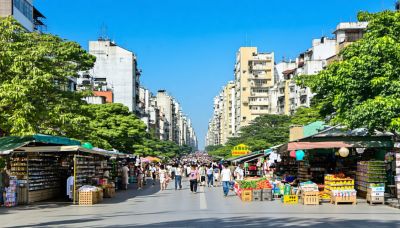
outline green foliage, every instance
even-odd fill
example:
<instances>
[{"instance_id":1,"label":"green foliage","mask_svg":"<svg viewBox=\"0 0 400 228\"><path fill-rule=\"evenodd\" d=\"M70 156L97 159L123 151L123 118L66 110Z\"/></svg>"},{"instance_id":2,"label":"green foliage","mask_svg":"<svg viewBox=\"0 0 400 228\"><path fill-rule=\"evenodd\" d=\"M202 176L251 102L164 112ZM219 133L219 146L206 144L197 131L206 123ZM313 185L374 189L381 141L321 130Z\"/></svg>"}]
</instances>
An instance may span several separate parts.
<instances>
[{"instance_id":1,"label":"green foliage","mask_svg":"<svg viewBox=\"0 0 400 228\"><path fill-rule=\"evenodd\" d=\"M84 94L67 91L68 78L76 75L78 71L86 70L92 67L95 59L76 43L67 41L53 35L28 32L12 18L0 18L0 131L4 135L25 135L39 133L55 135L63 135L74 138L78 138L87 133L85 126L88 120L82 107L85 103L82 99Z\"/></svg>"},{"instance_id":2,"label":"green foliage","mask_svg":"<svg viewBox=\"0 0 400 228\"><path fill-rule=\"evenodd\" d=\"M218 146L207 148L208 149L215 149L207 152L211 155L218 156L229 157L231 153L231 149L235 146L239 144L245 144L249 146L251 151L255 151L269 148L269 147L287 142L289 138L290 117L285 115L263 115L258 117L247 126L241 128L240 131L239 137L230 138L224 147Z\"/></svg>"},{"instance_id":3,"label":"green foliage","mask_svg":"<svg viewBox=\"0 0 400 228\"><path fill-rule=\"evenodd\" d=\"M291 120L291 124L294 125L299 125L303 126L319 120L323 120L324 118L320 115L319 110L318 108L314 107L301 107L297 109L295 113L292 117Z\"/></svg>"},{"instance_id":4,"label":"green foliage","mask_svg":"<svg viewBox=\"0 0 400 228\"><path fill-rule=\"evenodd\" d=\"M84 106L92 120L89 123L90 129L92 130L89 137L91 142L98 147L110 150L114 148L115 149L122 152L134 152L134 144L142 143L144 138L146 137L146 125L132 113L131 113L127 107L117 103L111 103L113 104L91 105Z\"/></svg>"},{"instance_id":5,"label":"green foliage","mask_svg":"<svg viewBox=\"0 0 400 228\"><path fill-rule=\"evenodd\" d=\"M369 22L367 30L363 38L344 49L340 54L343 61L333 63L324 70L315 76L306 76L302 79L305 84L311 88L313 92L317 94L314 99L320 105L319 109L321 114L333 116L332 122L337 123L344 124L350 128L363 127L367 127L370 131L377 130L385 131L386 130L399 131L400 125L400 12L385 11L380 13L372 14L363 12L359 14L359 20Z\"/></svg>"}]
</instances>

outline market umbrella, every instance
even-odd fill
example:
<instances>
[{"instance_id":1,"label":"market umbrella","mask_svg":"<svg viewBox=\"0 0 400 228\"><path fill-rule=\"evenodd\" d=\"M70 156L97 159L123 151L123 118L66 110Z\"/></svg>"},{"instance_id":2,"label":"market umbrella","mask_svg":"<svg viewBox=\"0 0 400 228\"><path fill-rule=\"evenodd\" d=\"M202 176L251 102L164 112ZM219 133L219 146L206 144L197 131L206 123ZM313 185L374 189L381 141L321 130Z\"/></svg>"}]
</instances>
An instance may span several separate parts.
<instances>
[{"instance_id":1,"label":"market umbrella","mask_svg":"<svg viewBox=\"0 0 400 228\"><path fill-rule=\"evenodd\" d=\"M148 157L143 158L146 159L150 162L159 162L162 160L160 158L148 156Z\"/></svg>"}]
</instances>

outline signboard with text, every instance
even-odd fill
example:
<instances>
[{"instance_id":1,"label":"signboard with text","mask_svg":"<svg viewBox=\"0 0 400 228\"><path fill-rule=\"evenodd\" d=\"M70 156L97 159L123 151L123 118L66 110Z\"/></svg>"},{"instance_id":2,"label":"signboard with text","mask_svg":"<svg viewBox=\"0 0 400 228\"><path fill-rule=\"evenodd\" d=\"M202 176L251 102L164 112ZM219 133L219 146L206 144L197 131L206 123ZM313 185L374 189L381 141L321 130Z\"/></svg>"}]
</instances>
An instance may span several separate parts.
<instances>
[{"instance_id":1,"label":"signboard with text","mask_svg":"<svg viewBox=\"0 0 400 228\"><path fill-rule=\"evenodd\" d=\"M236 146L231 150L232 156L241 156L246 155L250 153L249 147L247 145L243 144L240 144Z\"/></svg>"}]
</instances>

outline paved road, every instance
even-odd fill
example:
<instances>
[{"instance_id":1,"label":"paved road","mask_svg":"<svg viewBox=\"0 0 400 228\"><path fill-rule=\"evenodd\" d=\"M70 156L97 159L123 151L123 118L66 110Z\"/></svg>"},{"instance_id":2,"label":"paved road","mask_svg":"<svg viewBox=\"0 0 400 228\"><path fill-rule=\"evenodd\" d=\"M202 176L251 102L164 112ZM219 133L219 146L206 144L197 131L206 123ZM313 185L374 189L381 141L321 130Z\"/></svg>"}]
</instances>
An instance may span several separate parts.
<instances>
[{"instance_id":1,"label":"paved road","mask_svg":"<svg viewBox=\"0 0 400 228\"><path fill-rule=\"evenodd\" d=\"M159 186L148 186L142 191L131 190L118 192L116 197L112 199L105 199L104 203L91 206L72 206L68 204L37 204L32 206L9 209L0 209L0 227L138 227L241 227L245 226L254 227L360 227L400 227L400 210L384 206L368 206L364 201L356 205L343 205L337 206L325 204L319 206L283 205L280 201L266 202L257 202L245 203L240 201L238 197L234 196L223 198L221 188L200 188L200 193L192 194L188 189L188 183L184 182L184 190L178 191L171 189L172 183L165 192L159 192Z\"/></svg>"}]
</instances>

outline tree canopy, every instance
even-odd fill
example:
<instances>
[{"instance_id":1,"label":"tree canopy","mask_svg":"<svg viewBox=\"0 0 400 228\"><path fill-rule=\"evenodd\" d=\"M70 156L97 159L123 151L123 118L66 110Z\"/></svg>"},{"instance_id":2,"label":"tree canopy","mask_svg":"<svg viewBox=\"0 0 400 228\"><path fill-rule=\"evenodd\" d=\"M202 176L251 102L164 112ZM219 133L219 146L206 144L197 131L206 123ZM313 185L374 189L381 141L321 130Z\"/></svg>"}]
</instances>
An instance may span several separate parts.
<instances>
[{"instance_id":1,"label":"tree canopy","mask_svg":"<svg viewBox=\"0 0 400 228\"><path fill-rule=\"evenodd\" d=\"M109 150L114 149L128 153L137 153L141 155L155 155L169 158L184 153L192 152L189 146L179 146L173 142L154 139L146 130L146 125L124 106L120 104L89 105L82 99L91 93L75 91L68 89L70 79L77 76L77 72L88 70L94 66L95 57L86 52L79 44L65 40L53 35L26 31L18 22L11 17L0 18L0 136L11 135L28 135L37 133L63 136L91 142L94 146Z\"/></svg>"},{"instance_id":2,"label":"tree canopy","mask_svg":"<svg viewBox=\"0 0 400 228\"><path fill-rule=\"evenodd\" d=\"M27 32L15 19L9 17L0 19L0 135L23 135L39 133L57 135L62 135L75 138L79 138L83 134L88 119L82 107L85 103L82 99L84 94L77 92L72 92L67 89L69 77L75 77L78 71L87 70L93 66L95 58L89 54L76 43L64 40L54 35Z\"/></svg>"},{"instance_id":3,"label":"tree canopy","mask_svg":"<svg viewBox=\"0 0 400 228\"><path fill-rule=\"evenodd\" d=\"M302 107L298 108L294 114L291 118L291 124L294 125L299 125L303 126L319 120L323 120L324 118L320 115L318 107L311 106L313 107Z\"/></svg>"},{"instance_id":4,"label":"tree canopy","mask_svg":"<svg viewBox=\"0 0 400 228\"><path fill-rule=\"evenodd\" d=\"M217 156L229 156L233 147L239 144L246 144L253 151L270 148L269 147L287 142L289 138L290 117L285 115L278 115L267 114L258 117L247 126L241 128L240 132L238 137L230 138L229 139L225 146L221 146L207 147L209 154Z\"/></svg>"},{"instance_id":5,"label":"tree canopy","mask_svg":"<svg viewBox=\"0 0 400 228\"><path fill-rule=\"evenodd\" d=\"M304 82L306 86L309 86L316 95L314 98L315 102L319 104L319 111L323 116L332 115L332 123L338 123L346 125L350 128L365 127L371 131L376 130L386 131L384 130L398 131L400 127L400 12L386 11L373 14L363 12L358 15L359 21L366 21L369 23L363 38L346 47L340 52L341 60L332 64L315 76L303 76L300 80Z\"/></svg>"}]
</instances>

